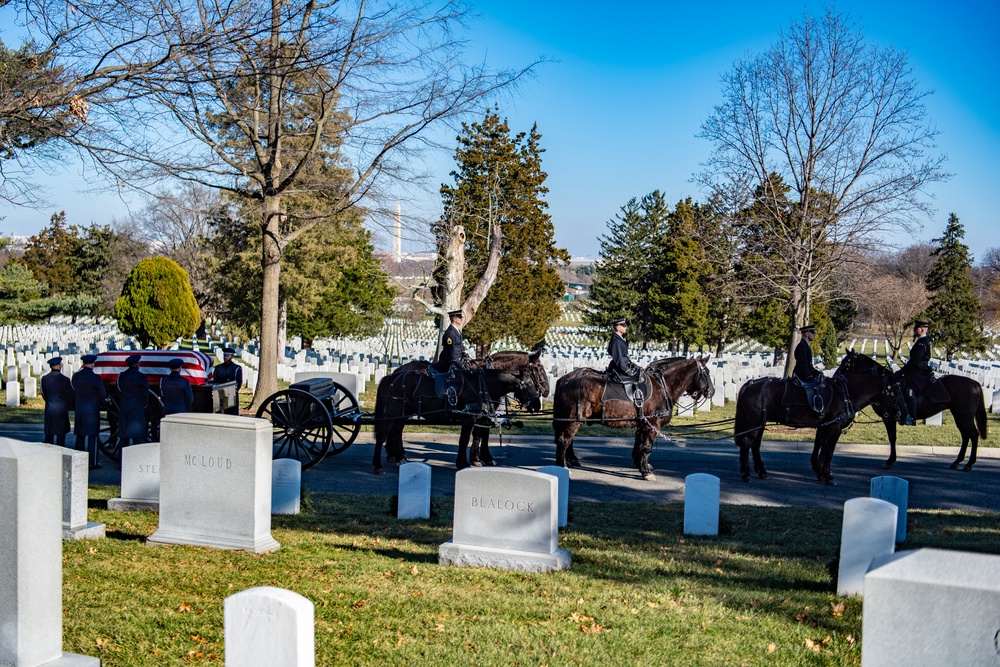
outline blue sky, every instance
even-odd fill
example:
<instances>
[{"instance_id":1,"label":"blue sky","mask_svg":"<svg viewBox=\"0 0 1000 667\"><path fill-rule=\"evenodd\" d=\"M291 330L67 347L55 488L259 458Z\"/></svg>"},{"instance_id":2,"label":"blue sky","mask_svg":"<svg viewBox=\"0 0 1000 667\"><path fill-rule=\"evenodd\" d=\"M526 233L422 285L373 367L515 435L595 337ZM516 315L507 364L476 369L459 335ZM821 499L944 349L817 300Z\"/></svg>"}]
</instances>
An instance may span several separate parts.
<instances>
[{"instance_id":1,"label":"blue sky","mask_svg":"<svg viewBox=\"0 0 1000 667\"><path fill-rule=\"evenodd\" d=\"M774 0L764 5L744 2L627 2L613 8L609 2L573 1L480 0L474 3L480 15L470 33L469 58L500 67L522 66L541 56L549 60L500 108L514 131L527 130L537 121L542 140L556 242L574 255L596 257L608 222L626 201L660 188L671 203L688 196L703 198L691 177L710 153L710 143L696 137L702 123L721 99L719 79L739 57L764 50L784 28L807 12L820 15L825 2ZM1000 245L994 195L1000 170L1000 2L839 2L837 8L860 21L869 40L908 51L920 87L935 91L927 103L929 120L942 132L937 147L950 158L945 169L955 175L949 182L933 186L935 213L915 235L885 240L903 245L940 236L949 213L955 211L966 228L966 240L977 260L987 248ZM112 195L79 194L85 188L75 169L56 177L52 206L36 212L0 207L0 228L9 233L32 234L46 224L53 211L65 209L72 224L104 223L128 213L124 202ZM427 161L431 188L450 180L451 154L447 151ZM424 198L424 211L431 214L440 203L435 193ZM422 250L417 241L407 239L403 250Z\"/></svg>"}]
</instances>

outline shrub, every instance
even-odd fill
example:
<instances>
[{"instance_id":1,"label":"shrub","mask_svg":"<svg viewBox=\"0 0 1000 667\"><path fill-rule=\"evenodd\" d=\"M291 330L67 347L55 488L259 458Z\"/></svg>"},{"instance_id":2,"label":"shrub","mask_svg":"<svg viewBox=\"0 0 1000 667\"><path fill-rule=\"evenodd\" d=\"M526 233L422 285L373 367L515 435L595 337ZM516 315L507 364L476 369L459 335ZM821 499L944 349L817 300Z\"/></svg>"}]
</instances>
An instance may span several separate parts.
<instances>
[{"instance_id":1,"label":"shrub","mask_svg":"<svg viewBox=\"0 0 1000 667\"><path fill-rule=\"evenodd\" d=\"M179 336L190 336L196 331L200 323L200 312L192 290L187 272L175 262L160 256L141 260L129 274L122 289L122 294L115 305L115 312L120 330L139 339L144 347L151 344L163 349Z\"/></svg>"}]
</instances>

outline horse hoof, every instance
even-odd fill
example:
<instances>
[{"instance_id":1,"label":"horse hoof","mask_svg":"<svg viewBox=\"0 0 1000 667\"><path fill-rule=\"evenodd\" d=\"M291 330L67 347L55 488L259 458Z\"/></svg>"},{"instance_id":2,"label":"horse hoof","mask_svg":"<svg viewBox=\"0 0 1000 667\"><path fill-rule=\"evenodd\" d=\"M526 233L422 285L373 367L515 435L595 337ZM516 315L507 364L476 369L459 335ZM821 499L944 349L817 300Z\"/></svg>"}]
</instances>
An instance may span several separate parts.
<instances>
[{"instance_id":1,"label":"horse hoof","mask_svg":"<svg viewBox=\"0 0 1000 667\"><path fill-rule=\"evenodd\" d=\"M479 461L473 461L469 464L473 467L482 467L483 463Z\"/></svg>"},{"instance_id":2,"label":"horse hoof","mask_svg":"<svg viewBox=\"0 0 1000 667\"><path fill-rule=\"evenodd\" d=\"M385 473L383 468L376 468L373 470L373 474L378 475L384 475Z\"/></svg>"},{"instance_id":3,"label":"horse hoof","mask_svg":"<svg viewBox=\"0 0 1000 667\"><path fill-rule=\"evenodd\" d=\"M567 467L576 468L577 468L581 467L581 463L578 459L575 459L567 461Z\"/></svg>"},{"instance_id":4,"label":"horse hoof","mask_svg":"<svg viewBox=\"0 0 1000 667\"><path fill-rule=\"evenodd\" d=\"M882 465L882 469L887 470L888 470L892 469L893 465L892 463L887 462Z\"/></svg>"},{"instance_id":5,"label":"horse hoof","mask_svg":"<svg viewBox=\"0 0 1000 667\"><path fill-rule=\"evenodd\" d=\"M767 480L768 478L768 474L766 471L762 471L758 473L758 475L759 479L763 480Z\"/></svg>"},{"instance_id":6,"label":"horse hoof","mask_svg":"<svg viewBox=\"0 0 1000 667\"><path fill-rule=\"evenodd\" d=\"M956 470L959 468L959 464L957 463L953 463L952 465L951 463L950 469L955 470Z\"/></svg>"},{"instance_id":7,"label":"horse hoof","mask_svg":"<svg viewBox=\"0 0 1000 667\"><path fill-rule=\"evenodd\" d=\"M482 461L482 465L485 466L494 467L497 465L495 461L491 459L490 460L486 460Z\"/></svg>"},{"instance_id":8,"label":"horse hoof","mask_svg":"<svg viewBox=\"0 0 1000 667\"><path fill-rule=\"evenodd\" d=\"M748 473L744 473L743 475L742 473L742 478L743 482L748 483L752 482L751 481L751 475Z\"/></svg>"},{"instance_id":9,"label":"horse hoof","mask_svg":"<svg viewBox=\"0 0 1000 667\"><path fill-rule=\"evenodd\" d=\"M651 473L652 472L648 472L646 473L642 473L642 479L648 481L654 481L656 478L655 474Z\"/></svg>"},{"instance_id":10,"label":"horse hoof","mask_svg":"<svg viewBox=\"0 0 1000 667\"><path fill-rule=\"evenodd\" d=\"M837 485L835 481L834 481L832 477L826 479L822 482L827 486L835 486Z\"/></svg>"},{"instance_id":11,"label":"horse hoof","mask_svg":"<svg viewBox=\"0 0 1000 667\"><path fill-rule=\"evenodd\" d=\"M967 465L963 467L963 471L966 472L971 472L973 465L971 464L967 464Z\"/></svg>"}]
</instances>

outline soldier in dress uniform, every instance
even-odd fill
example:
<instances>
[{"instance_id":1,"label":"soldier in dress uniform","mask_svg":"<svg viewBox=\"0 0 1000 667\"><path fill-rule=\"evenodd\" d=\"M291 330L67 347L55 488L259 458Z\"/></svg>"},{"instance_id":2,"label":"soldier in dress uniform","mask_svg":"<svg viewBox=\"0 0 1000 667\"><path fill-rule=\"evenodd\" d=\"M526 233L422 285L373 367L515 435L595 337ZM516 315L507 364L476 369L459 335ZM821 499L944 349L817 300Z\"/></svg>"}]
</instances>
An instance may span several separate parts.
<instances>
[{"instance_id":1,"label":"soldier in dress uniform","mask_svg":"<svg viewBox=\"0 0 1000 667\"><path fill-rule=\"evenodd\" d=\"M103 380L93 371L97 356L88 354L81 357L82 368L73 375L72 383L76 398L74 431L76 438L76 450L88 451L90 470L100 469L97 437L100 431L100 411L107 394Z\"/></svg>"},{"instance_id":2,"label":"soldier in dress uniform","mask_svg":"<svg viewBox=\"0 0 1000 667\"><path fill-rule=\"evenodd\" d=\"M194 398L190 382L180 374L180 370L183 365L183 359L170 359L169 366L172 372L160 380L160 395L163 402L163 409L164 415L189 412L193 404Z\"/></svg>"},{"instance_id":3,"label":"soldier in dress uniform","mask_svg":"<svg viewBox=\"0 0 1000 667\"><path fill-rule=\"evenodd\" d=\"M237 404L229 407L225 409L225 414L239 415L238 394L239 390L243 385L243 375L242 366L233 361L234 349L226 346L223 350L223 363L215 367L213 371L213 379L214 383L219 384L232 381L236 381L237 400Z\"/></svg>"},{"instance_id":4,"label":"soldier in dress uniform","mask_svg":"<svg viewBox=\"0 0 1000 667\"><path fill-rule=\"evenodd\" d=\"M613 332L608 343L607 352L611 359L606 371L606 373L622 382L627 377L635 374L637 367L629 357L628 344L624 336L627 330L627 318L618 318L612 322Z\"/></svg>"},{"instance_id":5,"label":"soldier in dress uniform","mask_svg":"<svg viewBox=\"0 0 1000 667\"><path fill-rule=\"evenodd\" d=\"M147 422L145 412L148 401L148 389L147 378L139 369L140 355L134 354L126 358L128 368L117 377L117 386L120 397L118 436L122 448L131 444L140 444L144 442L147 434Z\"/></svg>"},{"instance_id":6,"label":"soldier in dress uniform","mask_svg":"<svg viewBox=\"0 0 1000 667\"><path fill-rule=\"evenodd\" d=\"M70 431L69 414L74 398L73 388L70 379L61 374L62 362L62 357L55 357L47 361L51 371L41 378L41 392L45 401L44 416L44 443L65 446L66 434Z\"/></svg>"},{"instance_id":7,"label":"soldier in dress uniform","mask_svg":"<svg viewBox=\"0 0 1000 667\"><path fill-rule=\"evenodd\" d=\"M464 345L460 329L464 316L462 310L449 311L450 324L442 336L441 349L435 367L438 371L447 371L455 363L462 364L464 356Z\"/></svg>"},{"instance_id":8,"label":"soldier in dress uniform","mask_svg":"<svg viewBox=\"0 0 1000 667\"><path fill-rule=\"evenodd\" d=\"M806 393L806 402L816 413L821 413L824 408L822 397L817 394L815 390L822 382L824 375L813 366L813 354L810 343L815 339L816 330L814 325L808 325L800 328L801 338L794 352L795 365L793 369L793 376L798 379Z\"/></svg>"},{"instance_id":9,"label":"soldier in dress uniform","mask_svg":"<svg viewBox=\"0 0 1000 667\"><path fill-rule=\"evenodd\" d=\"M917 397L923 393L933 378L933 372L929 365L931 350L928 334L929 322L922 320L917 320L914 324L914 330L913 335L916 340L910 350L910 354L907 361L898 373L904 382L904 397L909 413L901 418L901 425L915 425L916 403Z\"/></svg>"}]
</instances>

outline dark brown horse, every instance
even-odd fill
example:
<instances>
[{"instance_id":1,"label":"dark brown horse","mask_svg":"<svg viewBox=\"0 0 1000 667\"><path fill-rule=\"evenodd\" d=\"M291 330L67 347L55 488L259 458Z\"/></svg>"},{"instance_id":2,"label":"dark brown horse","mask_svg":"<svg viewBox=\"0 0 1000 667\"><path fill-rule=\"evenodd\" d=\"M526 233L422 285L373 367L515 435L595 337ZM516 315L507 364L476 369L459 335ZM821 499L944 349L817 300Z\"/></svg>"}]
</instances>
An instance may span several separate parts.
<instances>
[{"instance_id":1,"label":"dark brown horse","mask_svg":"<svg viewBox=\"0 0 1000 667\"><path fill-rule=\"evenodd\" d=\"M950 397L950 401L942 402L920 401L913 419L925 419L946 409L950 410L962 438L962 444L956 460L950 465L951 469L957 469L965 458L968 446L971 441L971 450L969 459L963 469L967 472L971 470L977 459L977 450L979 439L987 439L987 417L984 403L982 386L976 380L958 375L943 375L937 379ZM890 455L883 465L883 469L891 469L896 460L896 431L897 427L896 414L884 402L875 402L873 406L874 411L882 418L890 444Z\"/></svg>"},{"instance_id":2,"label":"dark brown horse","mask_svg":"<svg viewBox=\"0 0 1000 667\"><path fill-rule=\"evenodd\" d=\"M888 405L901 400L900 390L890 371L868 356L852 351L848 352L830 381L834 387L832 399L822 414L817 414L811 407L804 405L785 405L784 398L787 384L790 380L761 378L745 383L738 393L734 432L734 440L740 451L740 468L743 481L749 482L751 478L749 456L752 451L755 472L760 479L767 479L767 472L760 455L761 440L766 424L770 422L794 427L817 428L811 462L818 479L827 484L833 484L833 477L830 471L833 453L842 431L853 422L856 412L882 398Z\"/></svg>"},{"instance_id":3,"label":"dark brown horse","mask_svg":"<svg viewBox=\"0 0 1000 667\"><path fill-rule=\"evenodd\" d=\"M378 389L374 414L375 446L373 465L375 474L382 474L381 451L384 444L392 462L402 463L406 460L402 442L402 431L408 420L418 418L425 424L461 424L461 430L456 465L460 470L469 466L466 453L472 430L477 420L493 415L498 401L506 394L513 393L520 402L531 410L538 410L542 383L547 387L547 379L538 364L531 364L516 372L496 369L481 369L456 371L458 381L445 396L437 396L434 377L423 370L398 370L381 381Z\"/></svg>"},{"instance_id":4,"label":"dark brown horse","mask_svg":"<svg viewBox=\"0 0 1000 667\"><path fill-rule=\"evenodd\" d=\"M556 465L578 467L580 463L573 450L573 438L584 424L601 424L616 428L635 428L635 437L632 458L643 479L655 479L648 459L654 442L660 431L670 421L677 399L686 392L696 400L713 397L715 389L705 364L709 358L693 359L676 357L653 361L644 371L651 381L649 395L644 397L640 407L628 400L604 400L604 391L608 381L604 373L588 368L578 369L560 378L555 385L553 428L555 432Z\"/></svg>"}]
</instances>

